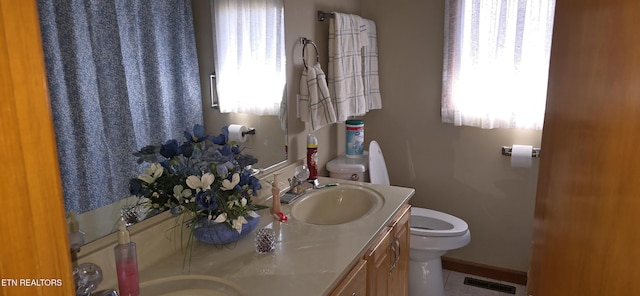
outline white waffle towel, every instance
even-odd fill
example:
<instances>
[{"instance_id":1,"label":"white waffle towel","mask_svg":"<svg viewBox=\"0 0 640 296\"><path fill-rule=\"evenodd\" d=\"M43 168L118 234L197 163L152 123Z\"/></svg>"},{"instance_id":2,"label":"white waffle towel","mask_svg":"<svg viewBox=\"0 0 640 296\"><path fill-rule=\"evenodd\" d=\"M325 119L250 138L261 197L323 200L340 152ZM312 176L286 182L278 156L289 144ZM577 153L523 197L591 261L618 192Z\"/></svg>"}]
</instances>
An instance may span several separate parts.
<instances>
[{"instance_id":1,"label":"white waffle towel","mask_svg":"<svg viewBox=\"0 0 640 296\"><path fill-rule=\"evenodd\" d=\"M337 122L334 108L327 84L326 77L319 63L304 69L300 81L300 93L298 96L298 115L307 125L308 130L315 131L327 125Z\"/></svg>"},{"instance_id":2,"label":"white waffle towel","mask_svg":"<svg viewBox=\"0 0 640 296\"><path fill-rule=\"evenodd\" d=\"M368 43L364 45L362 59L363 71L362 75L363 79L364 95L367 106L366 111L374 109L382 109L382 102L379 85L378 64L377 32L375 22L364 18L364 23L366 24L366 28Z\"/></svg>"},{"instance_id":3,"label":"white waffle towel","mask_svg":"<svg viewBox=\"0 0 640 296\"><path fill-rule=\"evenodd\" d=\"M366 31L366 25L362 18L356 15L338 13L334 13L335 17L330 19L329 32L329 53L328 76L328 85L335 107L337 122L343 122L351 116L355 116L364 115L367 110L367 105L365 99L362 75L362 48L368 41L368 37Z\"/></svg>"}]
</instances>

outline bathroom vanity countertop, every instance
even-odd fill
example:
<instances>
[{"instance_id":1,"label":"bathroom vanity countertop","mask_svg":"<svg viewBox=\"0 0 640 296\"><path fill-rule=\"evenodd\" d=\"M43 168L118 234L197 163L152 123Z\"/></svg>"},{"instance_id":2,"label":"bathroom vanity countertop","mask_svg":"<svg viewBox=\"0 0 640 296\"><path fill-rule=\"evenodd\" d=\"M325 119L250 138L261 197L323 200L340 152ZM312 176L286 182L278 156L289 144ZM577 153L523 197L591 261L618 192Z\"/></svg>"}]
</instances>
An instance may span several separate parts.
<instances>
[{"instance_id":1,"label":"bathroom vanity countertop","mask_svg":"<svg viewBox=\"0 0 640 296\"><path fill-rule=\"evenodd\" d=\"M257 229L270 225L276 232L277 241L274 253L266 255L260 255L255 252L254 239L255 231L230 246L220 247L194 242L191 256L185 256L180 250L140 271L140 282L174 275L189 274L199 274L219 277L230 281L240 286L247 295L328 295L350 268L363 253L376 234L388 224L393 216L413 195L416 190L409 188L352 182L327 178L320 178L321 184L331 183L354 184L370 187L385 196L384 204L379 212L348 223L337 225L312 225L295 220L290 214L291 206L283 204L281 210L290 217L287 222L282 223L272 218L268 209L260 210L261 219ZM190 264L182 264L185 259L190 260ZM139 252L151 252L154 250L139 250Z\"/></svg>"}]
</instances>

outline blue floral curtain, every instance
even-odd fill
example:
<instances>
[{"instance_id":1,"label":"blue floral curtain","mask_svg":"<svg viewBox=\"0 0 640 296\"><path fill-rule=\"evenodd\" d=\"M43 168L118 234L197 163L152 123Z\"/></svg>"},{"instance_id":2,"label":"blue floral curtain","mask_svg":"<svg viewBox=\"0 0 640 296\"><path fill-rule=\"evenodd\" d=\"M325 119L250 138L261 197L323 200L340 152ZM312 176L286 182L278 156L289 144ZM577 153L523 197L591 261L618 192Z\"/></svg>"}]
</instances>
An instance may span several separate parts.
<instances>
[{"instance_id":1,"label":"blue floral curtain","mask_svg":"<svg viewBox=\"0 0 640 296\"><path fill-rule=\"evenodd\" d=\"M165 139L180 138L185 130L202 121L202 106L191 4L189 0L144 1L140 0L38 0L38 4L49 88L66 209L80 213L97 208L129 196L128 180L141 172L132 153L150 143L160 143Z\"/></svg>"}]
</instances>

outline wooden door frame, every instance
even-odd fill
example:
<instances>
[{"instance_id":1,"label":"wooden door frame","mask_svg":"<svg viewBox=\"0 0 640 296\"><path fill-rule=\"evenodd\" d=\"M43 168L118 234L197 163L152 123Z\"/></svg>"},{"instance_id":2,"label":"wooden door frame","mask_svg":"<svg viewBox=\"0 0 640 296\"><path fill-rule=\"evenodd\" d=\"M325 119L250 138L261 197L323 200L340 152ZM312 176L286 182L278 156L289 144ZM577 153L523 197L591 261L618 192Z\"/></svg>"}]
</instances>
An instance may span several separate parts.
<instances>
[{"instance_id":1,"label":"wooden door frame","mask_svg":"<svg viewBox=\"0 0 640 296\"><path fill-rule=\"evenodd\" d=\"M0 295L75 295L70 258L70 250L68 241L53 125L47 89L46 76L36 0L20 0L15 1L0 1L0 99L2 103L0 110L0 121L3 133L0 137L0 177L2 181L0 225L0 273L2 280L0 287Z\"/></svg>"}]
</instances>

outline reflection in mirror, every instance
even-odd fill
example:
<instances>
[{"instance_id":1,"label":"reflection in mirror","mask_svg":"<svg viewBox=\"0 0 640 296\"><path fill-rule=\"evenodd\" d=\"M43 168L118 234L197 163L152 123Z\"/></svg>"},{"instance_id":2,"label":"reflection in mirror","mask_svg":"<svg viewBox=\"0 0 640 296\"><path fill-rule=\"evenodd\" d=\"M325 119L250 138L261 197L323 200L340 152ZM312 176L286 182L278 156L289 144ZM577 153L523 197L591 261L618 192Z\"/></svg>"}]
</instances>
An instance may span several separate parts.
<instances>
[{"instance_id":1,"label":"reflection in mirror","mask_svg":"<svg viewBox=\"0 0 640 296\"><path fill-rule=\"evenodd\" d=\"M137 165L133 153L149 143L161 143L167 139L182 139L184 130L203 121L203 93L208 94L209 84L198 80L199 71L191 1L136 1L124 3L118 1L86 0L79 4L66 1L38 0L48 82L66 210L79 213L80 229L87 233L86 243L112 232L124 206L136 203L129 197L128 180L142 172L145 167ZM231 123L239 123L269 130L261 118L255 123L237 122L206 124L211 134L217 134L222 126ZM257 152L263 140L254 138L255 143L247 141ZM282 136L279 140L280 161L285 158L282 150Z\"/></svg>"},{"instance_id":2,"label":"reflection in mirror","mask_svg":"<svg viewBox=\"0 0 640 296\"><path fill-rule=\"evenodd\" d=\"M229 112L211 107L211 93L203 91L204 123L208 134L217 134L221 126L232 124L239 124L256 129L256 134L249 137L243 145L248 149L247 153L254 155L259 161L256 165L260 168L266 168L286 160L286 134L287 130L286 115L286 99L283 95L284 91L284 80L270 83L277 86L274 94L269 96L271 100L279 103L268 112L274 116L266 116L254 115L255 113L264 114L248 109ZM197 50L200 69L201 85L210 87L210 75L214 72L218 72L216 76L221 80L224 73L220 73L219 69L221 63L214 63L214 45L215 9L212 2L217 2L227 10L231 10L230 5L237 2L251 2L255 0L243 1L232 1L192 0L194 17ZM244 76L231 88L239 90L250 89L258 92L250 97L266 100L267 92L257 85L267 80L258 78L252 80ZM280 74L268 76L281 76L280 80L284 79L284 36L273 33L281 43L274 43L275 39L268 39L272 47L280 46L280 59L273 59L274 67ZM277 7L279 14L271 16L281 21L267 26L277 26L271 30L284 34L284 27L283 18L284 6L282 0L274 0L264 1L261 5L269 4ZM237 13L225 16L227 23L232 18L238 18ZM213 86L214 95L220 95L219 87ZM251 64L239 67L251 69ZM259 43L260 36L256 36L259 40L251 44ZM216 85L222 82L216 79ZM226 45L232 47L238 45ZM244 105L252 105L250 102ZM263 57L260 54L257 58ZM218 25L219 30L222 25ZM255 73L260 73L256 69Z\"/></svg>"},{"instance_id":3,"label":"reflection in mirror","mask_svg":"<svg viewBox=\"0 0 640 296\"><path fill-rule=\"evenodd\" d=\"M286 78L285 71L284 26L284 9L281 0L211 0L212 7L214 58L219 108L222 113L243 113L259 115L279 115L281 100L283 96Z\"/></svg>"}]
</instances>

